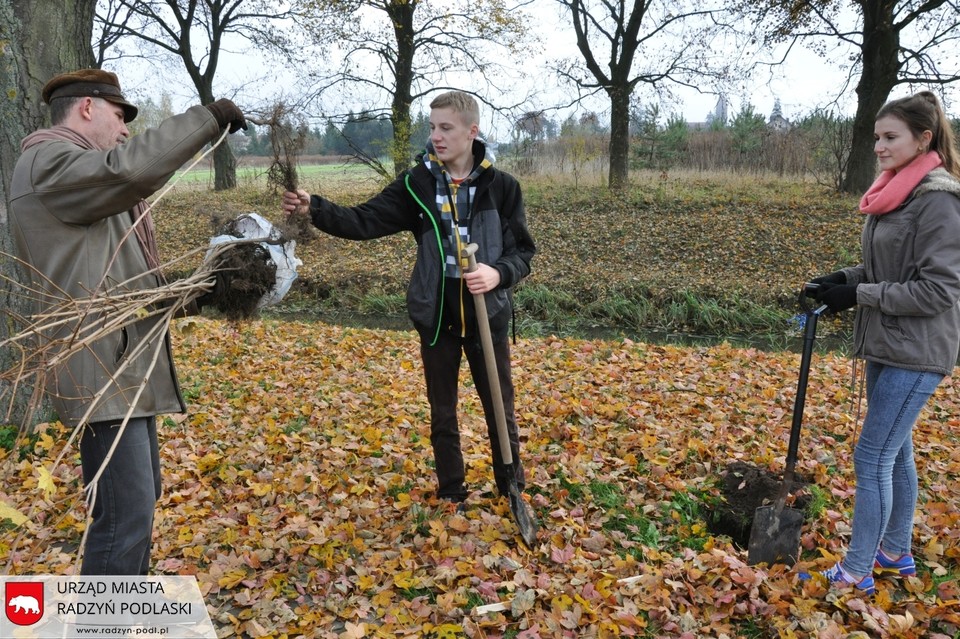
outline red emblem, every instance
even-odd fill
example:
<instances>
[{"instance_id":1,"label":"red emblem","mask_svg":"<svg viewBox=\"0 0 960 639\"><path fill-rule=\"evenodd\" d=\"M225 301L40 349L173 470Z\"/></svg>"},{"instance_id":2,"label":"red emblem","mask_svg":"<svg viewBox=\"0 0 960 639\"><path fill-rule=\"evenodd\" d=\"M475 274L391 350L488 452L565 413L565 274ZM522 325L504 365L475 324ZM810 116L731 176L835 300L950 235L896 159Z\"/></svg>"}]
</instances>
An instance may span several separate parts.
<instances>
[{"instance_id":1,"label":"red emblem","mask_svg":"<svg viewBox=\"0 0 960 639\"><path fill-rule=\"evenodd\" d=\"M6 616L12 623L22 626L35 624L42 618L44 605L44 582L23 582L7 581L5 585L5 608Z\"/></svg>"}]
</instances>

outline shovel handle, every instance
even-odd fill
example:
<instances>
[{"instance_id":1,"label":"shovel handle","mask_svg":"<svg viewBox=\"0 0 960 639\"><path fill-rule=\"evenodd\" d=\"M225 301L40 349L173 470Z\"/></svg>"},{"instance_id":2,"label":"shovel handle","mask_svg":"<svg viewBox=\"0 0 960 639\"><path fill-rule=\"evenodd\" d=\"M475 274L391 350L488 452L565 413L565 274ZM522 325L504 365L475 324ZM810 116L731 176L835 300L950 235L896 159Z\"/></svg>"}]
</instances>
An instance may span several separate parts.
<instances>
[{"instance_id":1,"label":"shovel handle","mask_svg":"<svg viewBox=\"0 0 960 639\"><path fill-rule=\"evenodd\" d=\"M827 309L826 304L814 309L805 301L809 290L815 290L816 285L806 283L800 293L799 300L806 316L804 327L803 345L797 389L793 411L792 423L785 464L785 470L780 492L776 504L781 507L789 492L794 477L798 454L798 450L807 388L818 319Z\"/></svg>"},{"instance_id":2,"label":"shovel handle","mask_svg":"<svg viewBox=\"0 0 960 639\"><path fill-rule=\"evenodd\" d=\"M484 293L473 294L480 337L490 389L502 460L505 465L510 466L513 462L512 453L506 423L506 419L493 344ZM466 272L473 272L477 270L477 265L475 254L479 246L471 242L467 247L463 248L461 254L461 264L466 264Z\"/></svg>"}]
</instances>

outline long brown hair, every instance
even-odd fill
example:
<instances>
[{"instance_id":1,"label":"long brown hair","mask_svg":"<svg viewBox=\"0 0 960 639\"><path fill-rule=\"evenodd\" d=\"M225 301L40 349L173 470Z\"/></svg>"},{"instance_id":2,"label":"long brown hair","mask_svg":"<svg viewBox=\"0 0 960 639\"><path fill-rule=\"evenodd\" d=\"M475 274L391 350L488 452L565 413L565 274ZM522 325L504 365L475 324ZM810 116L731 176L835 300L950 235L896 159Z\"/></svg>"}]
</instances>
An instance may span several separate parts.
<instances>
[{"instance_id":1,"label":"long brown hair","mask_svg":"<svg viewBox=\"0 0 960 639\"><path fill-rule=\"evenodd\" d=\"M921 91L911 96L890 101L883 106L876 115L876 119L888 116L895 117L905 123L915 138L919 139L924 131L929 130L932 134L930 150L938 153L946 170L960 179L960 156L951 124L946 116L939 100L935 94L929 91Z\"/></svg>"}]
</instances>

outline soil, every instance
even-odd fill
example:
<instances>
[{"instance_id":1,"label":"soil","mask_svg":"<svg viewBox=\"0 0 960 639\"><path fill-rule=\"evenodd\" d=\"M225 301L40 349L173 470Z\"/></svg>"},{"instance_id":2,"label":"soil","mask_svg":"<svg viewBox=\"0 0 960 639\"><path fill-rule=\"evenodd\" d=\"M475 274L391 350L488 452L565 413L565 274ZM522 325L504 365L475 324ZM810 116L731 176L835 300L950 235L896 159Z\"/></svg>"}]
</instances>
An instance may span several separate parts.
<instances>
[{"instance_id":1,"label":"soil","mask_svg":"<svg viewBox=\"0 0 960 639\"><path fill-rule=\"evenodd\" d=\"M756 508L774 502L780 490L782 478L768 469L737 461L728 465L721 474L723 501L710 512L706 522L711 534L729 536L735 545L743 549L748 548L751 529ZM812 482L795 474L786 504L798 510L805 510L813 497L803 489Z\"/></svg>"},{"instance_id":2,"label":"soil","mask_svg":"<svg viewBox=\"0 0 960 639\"><path fill-rule=\"evenodd\" d=\"M216 284L212 292L204 297L203 306L215 306L230 321L250 318L255 314L261 298L275 286L277 266L273 261L269 250L258 241L244 244L238 244L223 252L216 265ZM221 225L217 234L241 237L234 227L235 219Z\"/></svg>"},{"instance_id":3,"label":"soil","mask_svg":"<svg viewBox=\"0 0 960 639\"><path fill-rule=\"evenodd\" d=\"M288 215L284 221L277 226L284 238L295 241L301 244L313 241L317 236L317 232L308 213L295 212Z\"/></svg>"}]
</instances>

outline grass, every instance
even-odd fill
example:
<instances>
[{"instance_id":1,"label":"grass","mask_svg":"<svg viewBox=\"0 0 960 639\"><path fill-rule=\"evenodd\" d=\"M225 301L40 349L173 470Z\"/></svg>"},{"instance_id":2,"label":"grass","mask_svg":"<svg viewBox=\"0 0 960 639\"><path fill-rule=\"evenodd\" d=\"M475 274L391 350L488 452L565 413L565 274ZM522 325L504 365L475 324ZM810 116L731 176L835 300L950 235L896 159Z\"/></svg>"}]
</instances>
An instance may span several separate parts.
<instances>
[{"instance_id":1,"label":"grass","mask_svg":"<svg viewBox=\"0 0 960 639\"><path fill-rule=\"evenodd\" d=\"M566 477L561 468L556 468L556 474L560 487L567 492L567 498L574 503L582 502L586 494L586 490L581 484L569 481Z\"/></svg>"},{"instance_id":2,"label":"grass","mask_svg":"<svg viewBox=\"0 0 960 639\"><path fill-rule=\"evenodd\" d=\"M613 294L606 300L595 302L587 306L585 310L589 317L607 321L615 325L634 330L637 330L656 322L652 319L657 308L648 298L642 297L632 298L622 293L618 292Z\"/></svg>"},{"instance_id":3,"label":"grass","mask_svg":"<svg viewBox=\"0 0 960 639\"><path fill-rule=\"evenodd\" d=\"M364 179L371 178L375 175L373 171L365 166L353 164L311 164L298 166L298 176L303 183L318 183L330 180L340 180L346 178L355 178ZM238 185L245 186L258 186L265 183L268 166L262 166L263 162L249 163L247 158L240 158L237 165L236 177ZM175 175L173 179L178 180L181 184L199 186L212 185L214 181L214 174L211 166L201 164L187 172L181 172Z\"/></svg>"},{"instance_id":4,"label":"grass","mask_svg":"<svg viewBox=\"0 0 960 639\"><path fill-rule=\"evenodd\" d=\"M703 500L709 496L679 491L673 494L670 501L660 504L658 520L649 518L656 510L639 509L629 499L630 495L615 483L595 480L589 483L588 490L594 505L603 510L605 518L603 528L609 532L619 533L613 538L619 540L623 555L631 555L642 561L643 547L655 547L663 550L685 548L702 550L709 537L704 522ZM572 484L561 476L560 485L568 491L570 499L581 498L586 494L582 486Z\"/></svg>"},{"instance_id":5,"label":"grass","mask_svg":"<svg viewBox=\"0 0 960 639\"><path fill-rule=\"evenodd\" d=\"M601 186L573 187L567 180L522 177L529 227L538 247L531 276L515 288L515 328L522 335L599 336L620 334L650 339L661 333L669 339L690 335L737 340L779 348L797 346L798 333L789 323L798 310L796 293L804 280L858 260L860 221L853 198L841 198L814 184L755 176L677 175L665 180L638 173L630 190L614 195ZM411 328L405 318L405 293L416 247L409 233L358 243L320 234L315 241L298 244L299 278L283 303L266 311L281 317L311 317L346 324L376 326L379 317L391 328ZM207 242L213 217L256 211L279 222L279 195L266 186L261 169L246 167L238 178L240 188L224 193L178 185L155 209L162 254L171 257ZM302 187L345 205L357 204L376 194L383 183L366 168L328 165L302 168ZM846 335L853 317L823 320L820 335ZM188 179L203 182L204 176L190 172Z\"/></svg>"},{"instance_id":6,"label":"grass","mask_svg":"<svg viewBox=\"0 0 960 639\"><path fill-rule=\"evenodd\" d=\"M815 484L810 484L807 488L811 495L811 499L809 503L806 507L806 518L810 520L814 520L820 517L822 513L826 510L830 503L829 495L819 486Z\"/></svg>"},{"instance_id":7,"label":"grass","mask_svg":"<svg viewBox=\"0 0 960 639\"><path fill-rule=\"evenodd\" d=\"M763 639L768 636L769 630L758 623L757 620L751 617L747 618L737 623L737 632L736 636L745 639Z\"/></svg>"},{"instance_id":8,"label":"grass","mask_svg":"<svg viewBox=\"0 0 960 639\"><path fill-rule=\"evenodd\" d=\"M514 301L521 314L529 323L524 325L524 334L543 334L547 332L565 332L577 324L576 316L580 307L577 301L570 293L560 290L554 290L545 285L537 284L519 286L514 295Z\"/></svg>"},{"instance_id":9,"label":"grass","mask_svg":"<svg viewBox=\"0 0 960 639\"><path fill-rule=\"evenodd\" d=\"M467 594L467 602L465 608L468 610L472 610L477 607L481 606L487 603L485 599L477 592L473 590L469 590Z\"/></svg>"},{"instance_id":10,"label":"grass","mask_svg":"<svg viewBox=\"0 0 960 639\"><path fill-rule=\"evenodd\" d=\"M395 315L404 311L406 301L404 295L396 293L385 293L377 291L371 291L363 296L358 305L358 310L362 313L368 314Z\"/></svg>"},{"instance_id":11,"label":"grass","mask_svg":"<svg viewBox=\"0 0 960 639\"><path fill-rule=\"evenodd\" d=\"M298 416L284 427L283 432L288 435L299 433L308 425L308 419L302 416Z\"/></svg>"},{"instance_id":12,"label":"grass","mask_svg":"<svg viewBox=\"0 0 960 639\"><path fill-rule=\"evenodd\" d=\"M408 493L413 488L414 484L412 481L408 480L401 483L395 483L389 486L387 490L388 497L396 498L399 494Z\"/></svg>"},{"instance_id":13,"label":"grass","mask_svg":"<svg viewBox=\"0 0 960 639\"><path fill-rule=\"evenodd\" d=\"M610 532L619 532L624 540L630 543L623 544L625 554L633 555L636 559L643 561L643 547L662 548L661 536L656 524L643 513L635 510L626 509L612 512L603 525L603 529Z\"/></svg>"},{"instance_id":14,"label":"grass","mask_svg":"<svg viewBox=\"0 0 960 639\"><path fill-rule=\"evenodd\" d=\"M618 485L605 482L594 481L590 483L590 490L594 502L600 507L606 510L620 508L624 503L624 497L623 492Z\"/></svg>"}]
</instances>

